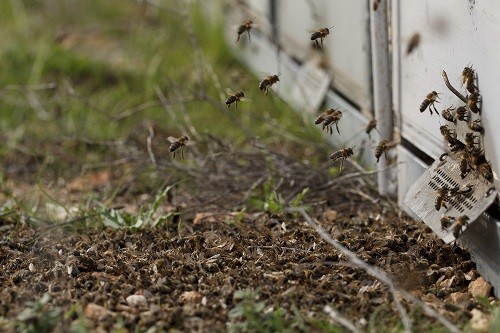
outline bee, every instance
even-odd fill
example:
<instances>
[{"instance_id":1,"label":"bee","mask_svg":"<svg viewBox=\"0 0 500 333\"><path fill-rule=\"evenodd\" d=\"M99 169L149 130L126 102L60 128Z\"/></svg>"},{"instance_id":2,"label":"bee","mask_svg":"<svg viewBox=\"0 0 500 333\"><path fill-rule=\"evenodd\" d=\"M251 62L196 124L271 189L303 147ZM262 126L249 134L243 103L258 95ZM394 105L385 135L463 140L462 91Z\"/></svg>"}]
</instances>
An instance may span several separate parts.
<instances>
[{"instance_id":1,"label":"bee","mask_svg":"<svg viewBox=\"0 0 500 333\"><path fill-rule=\"evenodd\" d=\"M467 99L467 105L472 112L475 113L480 113L480 106L477 105L481 103L481 97L479 93L478 92L474 92L469 95Z\"/></svg>"},{"instance_id":2,"label":"bee","mask_svg":"<svg viewBox=\"0 0 500 333\"><path fill-rule=\"evenodd\" d=\"M280 74L276 75L271 75L262 80L259 84L259 88L260 90L265 92L265 96L267 96L269 88L274 84L278 82L279 80L279 76Z\"/></svg>"},{"instance_id":3,"label":"bee","mask_svg":"<svg viewBox=\"0 0 500 333\"><path fill-rule=\"evenodd\" d=\"M371 136L371 134L370 134L372 130L376 128L377 122L377 120L376 119L372 119L367 125L365 131L369 136L370 138Z\"/></svg>"},{"instance_id":4,"label":"bee","mask_svg":"<svg viewBox=\"0 0 500 333\"><path fill-rule=\"evenodd\" d=\"M477 143L475 139L478 137L473 133L469 132L467 134L466 132L465 139L466 149L469 150L475 149L474 148Z\"/></svg>"},{"instance_id":5,"label":"bee","mask_svg":"<svg viewBox=\"0 0 500 333\"><path fill-rule=\"evenodd\" d=\"M466 184L466 185L461 187L457 186L450 190L450 194L451 196L464 195L469 193L473 191L474 185L472 184Z\"/></svg>"},{"instance_id":6,"label":"bee","mask_svg":"<svg viewBox=\"0 0 500 333\"><path fill-rule=\"evenodd\" d=\"M441 127L440 125L440 131L447 141L451 143L457 136L455 131L451 129L446 125L442 125Z\"/></svg>"},{"instance_id":7,"label":"bee","mask_svg":"<svg viewBox=\"0 0 500 333\"><path fill-rule=\"evenodd\" d=\"M482 125L481 124L481 119L477 119L469 123L468 124L469 129L476 132L480 132L480 133L484 131L484 129Z\"/></svg>"},{"instance_id":8,"label":"bee","mask_svg":"<svg viewBox=\"0 0 500 333\"><path fill-rule=\"evenodd\" d=\"M420 112L424 112L428 107L431 114L432 116L432 108L439 116L439 114L434 104L435 103L440 103L436 100L439 98L439 93L435 92L437 91L432 91L431 93L427 94L426 98L423 101L420 106Z\"/></svg>"},{"instance_id":9,"label":"bee","mask_svg":"<svg viewBox=\"0 0 500 333\"><path fill-rule=\"evenodd\" d=\"M466 151L463 151L460 155L460 165L461 177L462 179L465 178L469 170L469 166L468 155Z\"/></svg>"},{"instance_id":10,"label":"bee","mask_svg":"<svg viewBox=\"0 0 500 333\"><path fill-rule=\"evenodd\" d=\"M465 67L462 72L462 77L461 75L462 83L466 88L468 92L472 94L473 93L477 92L477 88L474 83L475 77L475 71L471 68L473 67Z\"/></svg>"},{"instance_id":11,"label":"bee","mask_svg":"<svg viewBox=\"0 0 500 333\"><path fill-rule=\"evenodd\" d=\"M420 34L418 33L414 33L410 39L408 43L406 53L407 55L414 51L419 45L420 43Z\"/></svg>"},{"instance_id":12,"label":"bee","mask_svg":"<svg viewBox=\"0 0 500 333\"><path fill-rule=\"evenodd\" d=\"M388 150L394 147L395 147L396 143L389 143L389 141L384 139L379 142L374 151L375 156L377 159L377 163L378 163L380 158L384 153L386 160L388 160L387 153Z\"/></svg>"},{"instance_id":13,"label":"bee","mask_svg":"<svg viewBox=\"0 0 500 333\"><path fill-rule=\"evenodd\" d=\"M455 115L452 113L455 109L452 107L451 107L444 109L441 113L442 117L446 120L450 122L456 123Z\"/></svg>"},{"instance_id":14,"label":"bee","mask_svg":"<svg viewBox=\"0 0 500 333\"><path fill-rule=\"evenodd\" d=\"M486 161L486 162L480 164L478 168L478 170L479 174L483 176L489 183L493 182L493 176L492 169L490 163Z\"/></svg>"},{"instance_id":15,"label":"bee","mask_svg":"<svg viewBox=\"0 0 500 333\"><path fill-rule=\"evenodd\" d=\"M246 31L248 36L249 42L251 42L250 31L252 29L253 25L253 18L252 20L248 20L243 22L237 29L237 38L236 43L239 42L240 39L242 34Z\"/></svg>"},{"instance_id":16,"label":"bee","mask_svg":"<svg viewBox=\"0 0 500 333\"><path fill-rule=\"evenodd\" d=\"M440 219L441 225L441 230L444 231L448 231L448 228L454 223L455 219L455 217L448 216L444 216Z\"/></svg>"},{"instance_id":17,"label":"bee","mask_svg":"<svg viewBox=\"0 0 500 333\"><path fill-rule=\"evenodd\" d=\"M469 220L470 220L468 216L464 215L458 217L457 216L455 225L453 228L453 236L457 239L461 234L463 230L463 228L467 226Z\"/></svg>"},{"instance_id":18,"label":"bee","mask_svg":"<svg viewBox=\"0 0 500 333\"><path fill-rule=\"evenodd\" d=\"M469 151L469 163L472 169L477 170L480 165L487 162L484 153L485 152L478 147L475 147Z\"/></svg>"},{"instance_id":19,"label":"bee","mask_svg":"<svg viewBox=\"0 0 500 333\"><path fill-rule=\"evenodd\" d=\"M342 170L344 161L349 157L353 155L353 149L354 147L350 148L345 148L340 150L333 153L330 157L333 161L334 162L338 160L339 159L341 159L340 168L340 173Z\"/></svg>"},{"instance_id":20,"label":"bee","mask_svg":"<svg viewBox=\"0 0 500 333\"><path fill-rule=\"evenodd\" d=\"M456 119L460 120L461 121L467 121L469 117L469 113L466 107L465 106L461 106L456 109Z\"/></svg>"},{"instance_id":21,"label":"bee","mask_svg":"<svg viewBox=\"0 0 500 333\"><path fill-rule=\"evenodd\" d=\"M329 29L333 28L335 26L332 26L328 28L322 28L312 33L310 37L311 40L314 41L315 45L317 48L321 46L322 49L323 45L323 41L329 33ZM318 43L317 39L320 39L320 43Z\"/></svg>"},{"instance_id":22,"label":"bee","mask_svg":"<svg viewBox=\"0 0 500 333\"><path fill-rule=\"evenodd\" d=\"M435 200L435 209L438 211L443 207L447 209L446 203L450 195L450 191L448 187L443 187L437 191L437 196Z\"/></svg>"},{"instance_id":23,"label":"bee","mask_svg":"<svg viewBox=\"0 0 500 333\"><path fill-rule=\"evenodd\" d=\"M235 93L233 92L229 89L227 89L226 92L228 95L228 97L225 103L227 105L228 109L232 103L235 103L235 109L237 108L238 102L239 102L244 99L244 92L242 91L241 90Z\"/></svg>"},{"instance_id":24,"label":"bee","mask_svg":"<svg viewBox=\"0 0 500 333\"><path fill-rule=\"evenodd\" d=\"M170 137L167 138L167 140L172 143L171 144L168 150L172 153L172 157L174 160L176 152L180 147L181 151L181 157L184 158L183 153L183 147L187 145L188 145L188 143L189 139L187 135L184 135L178 138Z\"/></svg>"},{"instance_id":25,"label":"bee","mask_svg":"<svg viewBox=\"0 0 500 333\"><path fill-rule=\"evenodd\" d=\"M315 124L318 124L323 123L322 131L326 129L326 132L332 134L332 127L334 123L335 125L338 133L340 134L338 126L338 122L339 122L342 116L342 112L338 109L336 109L330 108L319 115L317 119L315 120Z\"/></svg>"}]
</instances>

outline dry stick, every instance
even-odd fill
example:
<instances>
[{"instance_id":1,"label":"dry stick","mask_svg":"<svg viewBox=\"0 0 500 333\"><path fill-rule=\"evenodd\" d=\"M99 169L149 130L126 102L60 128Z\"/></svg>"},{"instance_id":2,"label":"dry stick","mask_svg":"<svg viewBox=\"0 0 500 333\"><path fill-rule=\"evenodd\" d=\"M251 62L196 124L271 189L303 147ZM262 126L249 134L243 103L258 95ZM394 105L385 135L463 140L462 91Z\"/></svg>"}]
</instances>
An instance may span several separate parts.
<instances>
[{"instance_id":1,"label":"dry stick","mask_svg":"<svg viewBox=\"0 0 500 333\"><path fill-rule=\"evenodd\" d=\"M113 117L114 120L121 120L130 116L131 116L136 113L149 109L156 107L161 106L161 103L157 101L151 101L136 106L124 111L121 113ZM192 100L188 100L186 101L182 101L182 103L191 101Z\"/></svg>"},{"instance_id":2,"label":"dry stick","mask_svg":"<svg viewBox=\"0 0 500 333\"><path fill-rule=\"evenodd\" d=\"M326 305L323 309L324 312L330 316L330 318L339 324L348 329L352 332L355 333L361 333L361 331L350 321L342 315L337 311L328 305Z\"/></svg>"},{"instance_id":3,"label":"dry stick","mask_svg":"<svg viewBox=\"0 0 500 333\"><path fill-rule=\"evenodd\" d=\"M465 103L467 103L467 99L459 92L453 87L449 81L447 74L444 69L442 72L442 76L446 86L460 99Z\"/></svg>"},{"instance_id":4,"label":"dry stick","mask_svg":"<svg viewBox=\"0 0 500 333\"><path fill-rule=\"evenodd\" d=\"M147 150L152 164L155 169L157 168L157 165L155 157L153 152L152 149L151 143L154 136L154 131L152 127L150 125L148 128L149 133L147 139Z\"/></svg>"},{"instance_id":5,"label":"dry stick","mask_svg":"<svg viewBox=\"0 0 500 333\"><path fill-rule=\"evenodd\" d=\"M345 256L347 260L357 267L384 283L389 287L391 291L397 291L409 300L415 303L422 308L427 315L437 320L450 331L456 333L460 333L461 330L442 316L435 310L402 288L396 286L387 273L376 267L369 265L360 259L352 252L347 249L334 239L321 227L313 221L313 220L301 206L297 208L287 208L286 211L293 212L300 212L312 228L328 243ZM395 296L395 301L406 331L411 331L410 321L404 309L401 304L397 305L398 301Z\"/></svg>"}]
</instances>

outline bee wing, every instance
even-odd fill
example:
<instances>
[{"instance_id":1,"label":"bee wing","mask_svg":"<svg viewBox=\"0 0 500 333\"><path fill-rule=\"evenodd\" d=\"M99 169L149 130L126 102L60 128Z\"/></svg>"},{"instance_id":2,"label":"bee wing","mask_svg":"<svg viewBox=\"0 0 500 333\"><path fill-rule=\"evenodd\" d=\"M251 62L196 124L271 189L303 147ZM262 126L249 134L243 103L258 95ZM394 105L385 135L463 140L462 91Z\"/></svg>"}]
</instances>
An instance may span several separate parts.
<instances>
[{"instance_id":1,"label":"bee wing","mask_svg":"<svg viewBox=\"0 0 500 333\"><path fill-rule=\"evenodd\" d=\"M166 139L171 143L173 143L177 141L178 140L174 137L170 136Z\"/></svg>"},{"instance_id":2,"label":"bee wing","mask_svg":"<svg viewBox=\"0 0 500 333\"><path fill-rule=\"evenodd\" d=\"M184 142L184 145L187 146L191 146L196 144L198 142L194 141L189 140L189 141Z\"/></svg>"},{"instance_id":3,"label":"bee wing","mask_svg":"<svg viewBox=\"0 0 500 333\"><path fill-rule=\"evenodd\" d=\"M241 100L239 101L251 101L253 100L244 97L239 99Z\"/></svg>"},{"instance_id":4,"label":"bee wing","mask_svg":"<svg viewBox=\"0 0 500 333\"><path fill-rule=\"evenodd\" d=\"M231 90L233 89L227 88L226 87L225 91L227 95L234 95L235 93Z\"/></svg>"}]
</instances>

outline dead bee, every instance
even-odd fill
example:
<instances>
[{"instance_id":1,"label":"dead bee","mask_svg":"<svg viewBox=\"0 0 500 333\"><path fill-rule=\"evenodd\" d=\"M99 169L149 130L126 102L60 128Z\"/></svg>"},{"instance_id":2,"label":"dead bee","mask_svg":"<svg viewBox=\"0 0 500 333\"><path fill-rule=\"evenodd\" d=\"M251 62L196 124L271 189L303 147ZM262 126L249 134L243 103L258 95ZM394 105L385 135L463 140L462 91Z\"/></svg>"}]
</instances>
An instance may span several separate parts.
<instances>
[{"instance_id":1,"label":"dead bee","mask_svg":"<svg viewBox=\"0 0 500 333\"><path fill-rule=\"evenodd\" d=\"M467 226L469 220L470 220L468 216L464 215L458 217L457 216L455 225L453 228L453 235L456 239L461 235L463 228Z\"/></svg>"},{"instance_id":2,"label":"dead bee","mask_svg":"<svg viewBox=\"0 0 500 333\"><path fill-rule=\"evenodd\" d=\"M339 109L335 109L331 108L321 113L315 121L315 124L318 124L323 123L322 131L326 129L326 132L331 134L333 133L332 128L333 124L335 124L338 133L340 134L338 126L338 122L339 122L342 116L342 112Z\"/></svg>"},{"instance_id":3,"label":"dead bee","mask_svg":"<svg viewBox=\"0 0 500 333\"><path fill-rule=\"evenodd\" d=\"M236 43L239 42L240 39L242 34L246 31L248 35L249 42L251 42L250 31L252 29L253 25L253 18L252 20L248 20L243 22L237 29L237 38Z\"/></svg>"},{"instance_id":4,"label":"dead bee","mask_svg":"<svg viewBox=\"0 0 500 333\"><path fill-rule=\"evenodd\" d=\"M329 29L333 28L335 26L332 26L328 28L322 28L316 31L311 34L310 39L315 42L315 47L320 47L320 44L322 49L323 45L323 41L329 33ZM320 39L320 43L318 43L317 39Z\"/></svg>"},{"instance_id":5,"label":"dead bee","mask_svg":"<svg viewBox=\"0 0 500 333\"><path fill-rule=\"evenodd\" d=\"M453 107L449 107L449 108L444 109L441 114L444 119L450 122L456 123L455 115L452 113L455 109Z\"/></svg>"},{"instance_id":6,"label":"dead bee","mask_svg":"<svg viewBox=\"0 0 500 333\"><path fill-rule=\"evenodd\" d=\"M377 159L377 163L378 163L380 158L384 153L386 160L388 160L387 153L388 150L395 147L396 145L396 143L392 142L393 143L389 143L389 141L384 139L379 142L374 151L375 156Z\"/></svg>"},{"instance_id":7,"label":"dead bee","mask_svg":"<svg viewBox=\"0 0 500 333\"><path fill-rule=\"evenodd\" d=\"M420 112L424 112L428 107L431 114L432 116L432 108L439 116L439 114L434 104L435 103L440 103L436 100L439 98L439 93L435 92L437 91L432 91L431 93L427 94L426 98L423 101L420 106Z\"/></svg>"},{"instance_id":8,"label":"dead bee","mask_svg":"<svg viewBox=\"0 0 500 333\"><path fill-rule=\"evenodd\" d=\"M242 91L241 90L235 93L233 92L228 88L226 91L226 92L228 95L228 97L225 103L227 105L228 109L232 103L235 103L235 109L237 108L238 102L239 102L244 99L244 92Z\"/></svg>"},{"instance_id":9,"label":"dead bee","mask_svg":"<svg viewBox=\"0 0 500 333\"><path fill-rule=\"evenodd\" d=\"M484 129L482 125L481 124L481 119L476 119L468 124L469 129L476 132L480 132L480 133L484 131Z\"/></svg>"},{"instance_id":10,"label":"dead bee","mask_svg":"<svg viewBox=\"0 0 500 333\"><path fill-rule=\"evenodd\" d=\"M444 231L448 231L448 228L454 223L455 219L455 217L448 216L444 216L440 219L441 225L441 230Z\"/></svg>"},{"instance_id":11,"label":"dead bee","mask_svg":"<svg viewBox=\"0 0 500 333\"><path fill-rule=\"evenodd\" d=\"M493 182L493 174L491 166L489 162L484 162L479 165L478 170L479 174L485 178L489 183Z\"/></svg>"},{"instance_id":12,"label":"dead bee","mask_svg":"<svg viewBox=\"0 0 500 333\"><path fill-rule=\"evenodd\" d=\"M475 113L480 113L480 106L477 105L481 103L481 97L479 93L475 92L470 94L469 95L467 99L467 105L472 112Z\"/></svg>"},{"instance_id":13,"label":"dead bee","mask_svg":"<svg viewBox=\"0 0 500 333\"><path fill-rule=\"evenodd\" d=\"M465 106L461 106L456 109L456 119L460 120L461 121L467 121L469 117L469 113L466 107Z\"/></svg>"},{"instance_id":14,"label":"dead bee","mask_svg":"<svg viewBox=\"0 0 500 333\"><path fill-rule=\"evenodd\" d=\"M365 131L369 136L370 138L371 136L371 134L370 134L372 130L376 128L377 122L377 120L376 119L372 119L367 125Z\"/></svg>"},{"instance_id":15,"label":"dead bee","mask_svg":"<svg viewBox=\"0 0 500 333\"><path fill-rule=\"evenodd\" d=\"M333 161L334 162L338 160L339 159L341 159L340 170L339 172L341 172L343 167L343 164L346 159L354 154L353 151L353 149L354 147L350 148L345 148L340 150L333 153L330 157Z\"/></svg>"},{"instance_id":16,"label":"dead bee","mask_svg":"<svg viewBox=\"0 0 500 333\"><path fill-rule=\"evenodd\" d=\"M477 88L474 83L475 77L475 71L471 68L473 67L465 67L462 73L461 80L462 78L462 83L471 94L477 92Z\"/></svg>"},{"instance_id":17,"label":"dead bee","mask_svg":"<svg viewBox=\"0 0 500 333\"><path fill-rule=\"evenodd\" d=\"M183 147L187 145L189 140L188 135L184 135L178 138L175 138L171 136L166 139L171 143L169 150L172 154L172 157L174 160L176 152L180 147L181 151L181 157L184 158L183 153Z\"/></svg>"},{"instance_id":18,"label":"dead bee","mask_svg":"<svg viewBox=\"0 0 500 333\"><path fill-rule=\"evenodd\" d=\"M413 34L408 43L406 53L407 55L414 51L419 45L420 43L420 35L418 32Z\"/></svg>"},{"instance_id":19,"label":"dead bee","mask_svg":"<svg viewBox=\"0 0 500 333\"><path fill-rule=\"evenodd\" d=\"M473 191L474 185L472 184L467 184L461 187L457 186L450 190L450 196L464 195L469 193Z\"/></svg>"},{"instance_id":20,"label":"dead bee","mask_svg":"<svg viewBox=\"0 0 500 333\"><path fill-rule=\"evenodd\" d=\"M259 88L260 90L265 92L265 96L267 96L269 88L274 84L278 82L279 80L279 76L280 74L276 75L271 75L262 80L259 84Z\"/></svg>"},{"instance_id":21,"label":"dead bee","mask_svg":"<svg viewBox=\"0 0 500 333\"><path fill-rule=\"evenodd\" d=\"M462 179L465 178L469 170L469 166L468 155L466 151L462 151L460 155L460 165L461 177Z\"/></svg>"}]
</instances>

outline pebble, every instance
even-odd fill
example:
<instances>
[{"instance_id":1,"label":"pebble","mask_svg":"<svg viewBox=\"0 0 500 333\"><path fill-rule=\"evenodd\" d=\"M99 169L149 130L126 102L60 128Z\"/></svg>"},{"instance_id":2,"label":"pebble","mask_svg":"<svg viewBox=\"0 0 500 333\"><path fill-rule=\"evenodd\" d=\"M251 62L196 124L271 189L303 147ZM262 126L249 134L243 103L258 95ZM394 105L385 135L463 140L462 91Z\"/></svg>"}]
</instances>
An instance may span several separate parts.
<instances>
[{"instance_id":1,"label":"pebble","mask_svg":"<svg viewBox=\"0 0 500 333\"><path fill-rule=\"evenodd\" d=\"M337 219L338 215L338 212L335 210L328 210L323 213L323 219L327 221L328 222L333 222Z\"/></svg>"},{"instance_id":2,"label":"pebble","mask_svg":"<svg viewBox=\"0 0 500 333\"><path fill-rule=\"evenodd\" d=\"M468 290L470 294L474 297L480 296L481 297L488 297L490 294L492 289L492 285L487 282L482 278L484 277L479 277L474 281L469 284Z\"/></svg>"},{"instance_id":3,"label":"pebble","mask_svg":"<svg viewBox=\"0 0 500 333\"><path fill-rule=\"evenodd\" d=\"M114 313L109 310L101 306L94 303L88 303L84 310L84 314L87 319L94 320L101 320L108 316L112 315Z\"/></svg>"},{"instance_id":4,"label":"pebble","mask_svg":"<svg viewBox=\"0 0 500 333\"><path fill-rule=\"evenodd\" d=\"M472 317L470 321L470 323L471 327L474 332L485 332L485 333L489 331L489 323L488 316L484 313L477 309L472 309L471 312Z\"/></svg>"},{"instance_id":5,"label":"pebble","mask_svg":"<svg viewBox=\"0 0 500 333\"><path fill-rule=\"evenodd\" d=\"M126 298L128 305L134 307L147 306L147 300L145 296L143 295L131 295Z\"/></svg>"},{"instance_id":6,"label":"pebble","mask_svg":"<svg viewBox=\"0 0 500 333\"><path fill-rule=\"evenodd\" d=\"M470 297L468 293L458 292L453 292L455 293L451 293L448 298L449 302L455 305L459 305L466 302L470 299Z\"/></svg>"}]
</instances>

